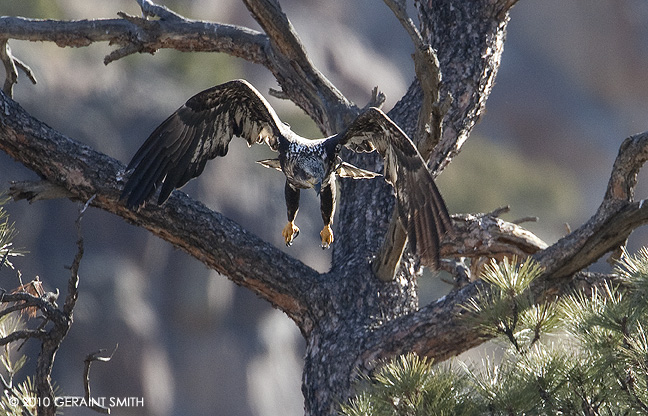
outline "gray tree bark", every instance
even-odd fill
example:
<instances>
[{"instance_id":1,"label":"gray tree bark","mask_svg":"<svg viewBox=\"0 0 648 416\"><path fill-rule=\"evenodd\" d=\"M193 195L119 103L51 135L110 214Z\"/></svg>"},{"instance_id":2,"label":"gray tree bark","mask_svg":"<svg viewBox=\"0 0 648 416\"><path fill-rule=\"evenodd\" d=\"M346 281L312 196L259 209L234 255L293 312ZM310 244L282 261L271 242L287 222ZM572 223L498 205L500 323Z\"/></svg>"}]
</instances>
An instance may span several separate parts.
<instances>
[{"instance_id":1,"label":"gray tree bark","mask_svg":"<svg viewBox=\"0 0 648 416\"><path fill-rule=\"evenodd\" d=\"M400 257L405 240L394 237L399 228L393 222L394 200L390 186L381 181L342 181L337 230L330 272L321 274L251 234L232 221L177 192L161 207L150 205L136 213L125 208L118 199L123 182L124 165L65 136L30 116L6 94L0 94L0 148L42 177L44 182L14 184L14 196L36 199L54 195L85 201L95 196L90 205L115 214L163 238L240 285L248 288L286 313L299 328L306 342L302 389L306 415L337 415L338 404L352 395L352 385L358 373L370 371L378 360L413 351L441 361L483 343L488 337L466 323L461 306L483 286L478 281L463 285L432 305L419 307L416 280L420 270L415 257L407 251ZM105 59L109 62L135 52L151 52L161 48L226 52L265 66L274 74L282 89L280 94L296 102L328 134L341 130L361 110L347 99L312 65L292 26L275 0L243 0L266 33L221 24L191 21L146 0L137 1L145 13L160 19L148 20L121 14L121 18L80 22L35 21L14 17L0 17L0 44L8 74L5 92L11 92L12 74L23 64L13 58L6 40L54 41L60 46L81 46L105 40L120 46ZM504 43L512 0L430 0L417 2L421 39L435 50L442 82L420 80L425 69L417 69L419 77L389 114L428 153L430 169L436 176L458 153L480 115L493 86ZM534 255L545 270L534 290L538 298L562 293L583 268L622 244L634 228L648 221L648 208L632 200L637 172L648 156L648 133L629 138L621 149L603 203L591 220L550 247L518 226L486 214L454 215L456 234L444 241L442 255L446 258L520 256ZM371 265L380 252L397 253L400 260L394 280L378 280ZM347 154L346 159L370 169L381 169L381 162L376 155ZM438 135L422 133L420 117L438 124ZM403 4L389 1L394 9ZM373 105L381 102L377 93Z\"/></svg>"}]
</instances>

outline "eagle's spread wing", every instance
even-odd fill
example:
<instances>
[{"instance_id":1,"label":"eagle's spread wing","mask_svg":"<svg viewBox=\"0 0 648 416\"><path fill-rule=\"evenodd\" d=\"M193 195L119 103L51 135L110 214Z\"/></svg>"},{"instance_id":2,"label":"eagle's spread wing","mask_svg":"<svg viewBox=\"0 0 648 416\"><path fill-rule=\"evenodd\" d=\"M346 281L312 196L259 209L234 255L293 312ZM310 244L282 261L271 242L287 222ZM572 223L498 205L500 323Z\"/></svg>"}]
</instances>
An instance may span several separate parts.
<instances>
[{"instance_id":1,"label":"eagle's spread wing","mask_svg":"<svg viewBox=\"0 0 648 416\"><path fill-rule=\"evenodd\" d=\"M244 80L234 80L203 91L193 96L181 107L156 128L137 152L126 169L133 170L125 186L121 197L126 200L126 205L132 208L138 206L149 198L160 184L162 185L157 204L164 202L173 190L182 186L189 180L201 174L207 161L227 153L230 140L234 135L246 139L249 145L266 142L276 152L283 124L269 104L254 87Z\"/></svg>"},{"instance_id":2,"label":"eagle's spread wing","mask_svg":"<svg viewBox=\"0 0 648 416\"><path fill-rule=\"evenodd\" d=\"M444 234L452 229L452 223L445 204L420 154L411 140L387 115L377 108L371 108L359 115L356 119L340 137L339 143L357 152L370 152L376 149L384 158L384 177L395 189L398 202L399 219L407 231L408 239L412 248L418 255L423 263L432 268L437 268L439 264L440 239Z\"/></svg>"}]
</instances>

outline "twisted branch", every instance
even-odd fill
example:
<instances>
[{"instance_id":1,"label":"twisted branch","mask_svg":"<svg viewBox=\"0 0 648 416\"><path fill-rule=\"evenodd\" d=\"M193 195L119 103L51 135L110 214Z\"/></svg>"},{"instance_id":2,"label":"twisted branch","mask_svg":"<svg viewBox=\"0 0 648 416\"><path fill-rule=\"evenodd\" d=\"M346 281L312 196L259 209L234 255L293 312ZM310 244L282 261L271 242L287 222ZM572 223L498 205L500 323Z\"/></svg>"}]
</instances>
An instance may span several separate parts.
<instances>
[{"instance_id":1,"label":"twisted branch","mask_svg":"<svg viewBox=\"0 0 648 416\"><path fill-rule=\"evenodd\" d=\"M540 243L528 235L517 235L516 247L527 256L535 250L534 258L545 270L534 282L532 290L538 301L546 298L563 294L573 287L572 282L574 275L598 260L607 253L615 250L624 243L633 230L648 223L648 204L643 200L635 202L633 198L639 170L648 159L648 131L626 139L621 146L613 167L605 196L596 213L584 224L549 247L539 251ZM467 313L461 306L485 289L481 281L477 281L414 313L395 320L376 332L364 357L379 358L390 357L402 351L414 351L440 361L468 350L482 343L492 335L481 334L462 317ZM507 251L512 247L498 245L510 237L505 232L493 240L483 239L472 247L478 249L483 241L493 245L483 248L489 252L499 246ZM590 286L609 276L603 275L586 276ZM459 254L458 248L444 248ZM487 215L480 220L493 221ZM488 235L496 235L490 226ZM480 221L467 215L467 220ZM510 226L502 222L503 230Z\"/></svg>"}]
</instances>

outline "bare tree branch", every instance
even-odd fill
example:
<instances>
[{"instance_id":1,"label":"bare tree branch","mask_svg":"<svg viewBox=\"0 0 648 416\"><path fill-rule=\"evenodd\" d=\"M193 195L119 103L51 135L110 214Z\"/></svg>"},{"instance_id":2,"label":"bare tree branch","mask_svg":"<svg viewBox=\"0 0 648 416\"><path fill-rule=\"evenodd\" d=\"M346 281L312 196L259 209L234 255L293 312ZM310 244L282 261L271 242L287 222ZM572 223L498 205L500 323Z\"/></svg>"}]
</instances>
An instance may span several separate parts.
<instances>
[{"instance_id":1,"label":"bare tree branch","mask_svg":"<svg viewBox=\"0 0 648 416\"><path fill-rule=\"evenodd\" d=\"M184 19L183 17L164 6L155 4L149 0L136 0L142 10L143 16L158 17L163 20L180 20Z\"/></svg>"},{"instance_id":2,"label":"bare tree branch","mask_svg":"<svg viewBox=\"0 0 648 416\"><path fill-rule=\"evenodd\" d=\"M533 292L538 300L565 293L567 287L572 287L572 276L623 244L634 229L648 223L648 203L632 201L638 171L648 159L648 131L626 139L622 145L613 167L605 197L596 213L583 225L548 248L539 251L533 256L544 269L542 275L534 281ZM485 289L479 280L448 295L436 302L416 312L393 321L374 333L373 348L368 348L364 357L379 358L389 357L403 350L414 351L440 361L481 344L488 336L477 331L462 318L467 312L460 306ZM533 238L527 241L527 236L521 236L516 245L528 256L537 245ZM495 243L485 251L496 251L499 244ZM592 280L591 284L608 276L603 275ZM508 252L511 246L505 245L503 250ZM525 240L529 244L527 249L523 249ZM499 237L505 240L505 235Z\"/></svg>"},{"instance_id":3,"label":"bare tree branch","mask_svg":"<svg viewBox=\"0 0 648 416\"><path fill-rule=\"evenodd\" d=\"M448 110L452 99L450 95L445 96L444 102L440 102L440 90L442 78L439 60L436 52L422 36L407 13L405 2L397 0L383 0L390 8L409 35L414 47L413 59L415 64L415 73L423 94L418 120L416 133L414 140L422 156L426 161L434 150L441 137L443 118Z\"/></svg>"},{"instance_id":4,"label":"bare tree branch","mask_svg":"<svg viewBox=\"0 0 648 416\"><path fill-rule=\"evenodd\" d=\"M97 195L92 195L79 210L75 223L77 234L77 251L70 269L71 274L68 283L68 290L63 307L63 313L68 316L71 316L78 298L78 289L79 279L78 272L84 252L84 241L81 226L81 221L85 212Z\"/></svg>"},{"instance_id":5,"label":"bare tree branch","mask_svg":"<svg viewBox=\"0 0 648 416\"><path fill-rule=\"evenodd\" d=\"M20 301L21 302L14 305L10 306L9 306L1 310L0 311L0 317L7 315L14 312L21 311L22 311L28 308L31 308L37 305L36 301L33 303L29 301ZM3 298L1 301L4 303L10 301Z\"/></svg>"},{"instance_id":6,"label":"bare tree branch","mask_svg":"<svg viewBox=\"0 0 648 416\"><path fill-rule=\"evenodd\" d=\"M445 239L441 254L446 257L466 257L475 258L482 257L499 258L515 256L523 258L536 253L548 247L546 243L532 233L517 224L500 219L493 213L486 214L468 214L454 215L455 235L450 238Z\"/></svg>"},{"instance_id":7,"label":"bare tree branch","mask_svg":"<svg viewBox=\"0 0 648 416\"><path fill-rule=\"evenodd\" d=\"M163 20L148 20L121 13L122 19L102 19L65 21L32 19L8 16L0 17L0 39L11 39L33 41L47 41L56 43L59 47L84 47L96 42L108 42L112 45L133 48L133 52L141 52L154 53L157 49L170 48L182 51L197 51L224 52L259 64L270 65L265 49L269 38L259 32L238 26L183 19ZM111 62L117 57L106 58L105 63Z\"/></svg>"},{"instance_id":8,"label":"bare tree branch","mask_svg":"<svg viewBox=\"0 0 648 416\"><path fill-rule=\"evenodd\" d=\"M106 414L110 414L110 408L103 406L97 402L91 400L90 379L90 368L92 363L96 361L107 362L111 360L119 345L116 345L114 350L108 356L104 356L106 350L102 349L92 353L88 354L84 360L84 373L83 377L84 383L84 399L89 408L100 413Z\"/></svg>"},{"instance_id":9,"label":"bare tree branch","mask_svg":"<svg viewBox=\"0 0 648 416\"><path fill-rule=\"evenodd\" d=\"M73 197L74 195L61 186L58 186L50 182L41 180L42 181L11 181L8 195L15 200L27 200L30 204L37 201L42 200L69 198Z\"/></svg>"},{"instance_id":10,"label":"bare tree branch","mask_svg":"<svg viewBox=\"0 0 648 416\"><path fill-rule=\"evenodd\" d=\"M0 116L0 148L45 178L64 188L77 199L86 201L93 195L97 195L91 205L114 213L149 230L192 255L210 267L229 277L236 283L251 289L293 318L304 332L313 325L308 313L311 289L319 273L252 234L246 232L237 224L197 202L191 200L180 192L175 192L167 203L161 207L149 206L136 213L127 209L119 200L124 166L116 160L95 151L62 135L29 115L16 103L1 94L0 106L3 110Z\"/></svg>"},{"instance_id":11,"label":"bare tree branch","mask_svg":"<svg viewBox=\"0 0 648 416\"><path fill-rule=\"evenodd\" d=\"M257 31L238 26L200 21L190 20L150 1L138 1L145 15L158 15L161 20L149 20L119 12L121 19L102 19L69 21L41 20L7 16L0 17L0 39L10 39L53 42L62 47L83 47L98 41L120 46L103 59L106 64L134 53L153 53L159 49L168 48L184 51L223 52L265 66L274 74L286 94L315 120L322 130L332 133L340 130L349 123L358 111L312 64L286 16L275 1L251 1L245 2L261 25L269 31L270 37ZM283 29L289 32L289 36L281 34ZM13 78L6 81L12 84L16 82Z\"/></svg>"},{"instance_id":12,"label":"bare tree branch","mask_svg":"<svg viewBox=\"0 0 648 416\"><path fill-rule=\"evenodd\" d=\"M9 96L12 96L13 92L13 85L17 82L18 76L15 60L13 58L11 54L11 49L8 44L7 39L3 39L0 43L0 58L3 62L6 75L5 80L3 87L3 92Z\"/></svg>"},{"instance_id":13,"label":"bare tree branch","mask_svg":"<svg viewBox=\"0 0 648 416\"><path fill-rule=\"evenodd\" d=\"M44 296L38 296L22 291L19 292L3 294L0 298L0 303L17 303L17 305L8 307L0 311L0 316L3 316L9 313L27 308L36 307L43 312L44 316L55 317L52 319L56 319L56 308L50 301L48 297Z\"/></svg>"},{"instance_id":14,"label":"bare tree branch","mask_svg":"<svg viewBox=\"0 0 648 416\"><path fill-rule=\"evenodd\" d=\"M45 338L47 334L45 331L37 330L22 330L16 331L11 333L4 337L0 338L0 345L5 345L15 341L24 339L33 338L37 338L41 339Z\"/></svg>"},{"instance_id":15,"label":"bare tree branch","mask_svg":"<svg viewBox=\"0 0 648 416\"><path fill-rule=\"evenodd\" d=\"M51 379L51 374L55 355L63 340L67 334L71 325L73 312L78 295L78 271L84 251L81 227L81 218L94 198L94 195L80 209L76 220L77 234L77 252L70 268L71 274L68 284L68 292L62 310L57 307L56 302L58 291L54 294L44 291L38 277L26 285L22 284L14 293L1 295L0 302L5 303L17 303L0 311L0 317L13 312L29 309L41 310L43 321L36 329L28 329L15 331L0 339L0 345L5 345L15 341L36 338L41 341L41 350L38 357L34 383L36 390L38 415L56 415L56 404ZM46 330L47 323L52 323L51 329Z\"/></svg>"},{"instance_id":16,"label":"bare tree branch","mask_svg":"<svg viewBox=\"0 0 648 416\"><path fill-rule=\"evenodd\" d=\"M5 78L5 82L3 86L3 92L12 97L13 87L18 81L18 75L17 68L21 69L27 76L33 84L37 83L36 79L31 69L27 65L17 58L12 55L11 50L8 44L8 39L4 38L0 38L0 59L3 63L5 70L6 77Z\"/></svg>"},{"instance_id":17,"label":"bare tree branch","mask_svg":"<svg viewBox=\"0 0 648 416\"><path fill-rule=\"evenodd\" d=\"M431 170L437 174L444 169L459 151L481 115L490 92L493 88L504 46L508 21L508 12L515 2L510 0L484 1L469 5L441 0L415 1L418 9L422 35L436 52L443 77L439 97L452 96L452 102L444 118L442 135L430 161ZM477 36L466 36L470 32Z\"/></svg>"},{"instance_id":18,"label":"bare tree branch","mask_svg":"<svg viewBox=\"0 0 648 416\"><path fill-rule=\"evenodd\" d=\"M50 312L45 314L45 319L54 323L53 327L46 332L46 336L42 337L41 350L37 362L36 376L34 382L36 387L38 415L49 415L54 416L56 412L56 405L51 378L51 374L55 356L69 330L72 323L74 309L78 295L78 284L79 280L78 271L84 252L84 245L81 227L81 220L88 206L95 196L91 196L79 210L75 224L77 231L77 250L71 268L71 273L68 283L68 291L62 311L52 305ZM45 328L45 322L39 329Z\"/></svg>"}]
</instances>

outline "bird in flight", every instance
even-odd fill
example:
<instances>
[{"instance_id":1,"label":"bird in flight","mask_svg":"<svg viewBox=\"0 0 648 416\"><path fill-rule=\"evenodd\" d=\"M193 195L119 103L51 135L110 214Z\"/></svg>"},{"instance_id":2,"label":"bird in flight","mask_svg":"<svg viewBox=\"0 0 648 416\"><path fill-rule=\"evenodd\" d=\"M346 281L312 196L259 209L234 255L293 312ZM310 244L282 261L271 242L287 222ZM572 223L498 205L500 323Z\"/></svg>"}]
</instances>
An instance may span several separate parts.
<instances>
[{"instance_id":1,"label":"bird in flight","mask_svg":"<svg viewBox=\"0 0 648 416\"><path fill-rule=\"evenodd\" d=\"M245 139L249 145L265 143L278 154L278 158L259 161L262 165L282 171L286 175L285 194L288 222L281 232L287 246L291 245L299 232L295 219L299 208L300 190L312 188L319 194L321 213L324 224L320 234L322 248L328 248L334 241L332 225L336 201L336 177L360 179L374 178L381 175L357 167L343 161L338 154L343 146L357 152L378 151L384 158L384 179L395 188L399 219L406 230L410 246L426 266L438 269L440 241L444 234L452 229L452 223L445 204L417 148L407 135L380 109L371 107L363 112L343 131L330 137L318 139L306 139L293 132L287 124L283 123L263 96L246 80L233 80L205 90L192 97L153 131L131 160L127 168L130 174L121 196L128 208L136 209L148 200L160 188L157 205L164 203L174 189L179 188L202 173L207 161L218 156L225 156L231 139L235 136Z\"/></svg>"}]
</instances>

